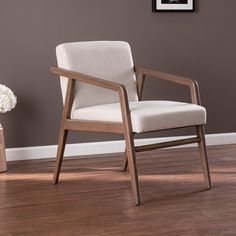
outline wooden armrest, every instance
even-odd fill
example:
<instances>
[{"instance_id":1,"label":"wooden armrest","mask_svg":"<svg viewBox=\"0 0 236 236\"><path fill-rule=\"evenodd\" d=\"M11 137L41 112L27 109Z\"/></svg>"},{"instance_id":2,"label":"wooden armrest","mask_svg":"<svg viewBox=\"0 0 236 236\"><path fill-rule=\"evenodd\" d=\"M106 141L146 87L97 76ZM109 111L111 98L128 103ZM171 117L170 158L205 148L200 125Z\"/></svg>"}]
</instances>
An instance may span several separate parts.
<instances>
[{"instance_id":1,"label":"wooden armrest","mask_svg":"<svg viewBox=\"0 0 236 236\"><path fill-rule=\"evenodd\" d=\"M190 88L191 97L192 103L200 105L201 102L200 101L199 89L197 81L184 77L179 76L170 74L164 72L153 70L148 69L140 67L135 67L135 70L138 75L141 75L142 79L139 92L140 92L140 95L142 95L144 83L146 76L148 76L164 80L172 82L178 84L186 86Z\"/></svg>"},{"instance_id":2,"label":"wooden armrest","mask_svg":"<svg viewBox=\"0 0 236 236\"><path fill-rule=\"evenodd\" d=\"M119 92L125 89L124 85L113 82L106 80L98 78L80 73L68 70L61 68L55 67L51 67L50 70L50 72L60 76L62 76L81 82L89 84L96 86L105 88L111 90Z\"/></svg>"},{"instance_id":3,"label":"wooden armrest","mask_svg":"<svg viewBox=\"0 0 236 236\"><path fill-rule=\"evenodd\" d=\"M77 81L104 88L107 89L112 90L119 93L119 96L121 109L123 121L126 123L131 123L130 119L130 115L128 99L127 93L126 89L124 85L91 76L76 72L56 67L50 67L50 72L55 74L61 76L67 77L69 80L68 82L66 95L64 108L63 113L63 121L69 118L70 118L70 116L73 100L73 92L75 84L75 81Z\"/></svg>"}]
</instances>

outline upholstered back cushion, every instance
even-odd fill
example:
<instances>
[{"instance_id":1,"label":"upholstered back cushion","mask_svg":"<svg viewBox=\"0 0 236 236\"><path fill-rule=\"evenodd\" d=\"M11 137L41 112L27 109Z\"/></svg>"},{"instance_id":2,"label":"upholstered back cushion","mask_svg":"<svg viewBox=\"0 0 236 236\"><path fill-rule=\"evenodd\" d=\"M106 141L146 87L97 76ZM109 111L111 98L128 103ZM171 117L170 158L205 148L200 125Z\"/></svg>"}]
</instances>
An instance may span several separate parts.
<instances>
[{"instance_id":1,"label":"upholstered back cushion","mask_svg":"<svg viewBox=\"0 0 236 236\"><path fill-rule=\"evenodd\" d=\"M136 82L131 51L129 44L125 42L113 41L94 41L92 42L79 42L60 44L56 49L58 64L59 67L70 70L93 76L125 85L128 95L129 101L138 101ZM103 104L114 103L119 101L118 94L112 91L83 83L77 82L75 90L75 97L73 107L73 109ZM61 86L63 101L65 100L67 82L67 78L61 77Z\"/></svg>"}]
</instances>

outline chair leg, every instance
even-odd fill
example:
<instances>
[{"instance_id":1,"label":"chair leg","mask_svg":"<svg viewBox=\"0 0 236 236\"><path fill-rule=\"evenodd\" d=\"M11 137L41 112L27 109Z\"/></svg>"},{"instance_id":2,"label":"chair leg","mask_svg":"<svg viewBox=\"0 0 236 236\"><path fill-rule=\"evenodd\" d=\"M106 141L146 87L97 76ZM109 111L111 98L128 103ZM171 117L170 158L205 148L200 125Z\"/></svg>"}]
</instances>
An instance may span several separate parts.
<instances>
[{"instance_id":1,"label":"chair leg","mask_svg":"<svg viewBox=\"0 0 236 236\"><path fill-rule=\"evenodd\" d=\"M208 189L211 189L211 180L209 168L207 153L206 147L205 136L204 126L202 125L200 126L196 126L197 134L201 141L198 144L199 151L200 155L201 162L204 174L204 178Z\"/></svg>"},{"instance_id":2,"label":"chair leg","mask_svg":"<svg viewBox=\"0 0 236 236\"><path fill-rule=\"evenodd\" d=\"M125 136L126 148L126 153L128 165L129 171L131 178L132 189L135 202L137 206L140 205L140 197L139 186L137 169L135 151L135 149L133 137L130 133L128 136L128 138L126 134Z\"/></svg>"},{"instance_id":3,"label":"chair leg","mask_svg":"<svg viewBox=\"0 0 236 236\"><path fill-rule=\"evenodd\" d=\"M123 162L122 168L122 172L123 172L127 171L128 163L127 152L125 148L125 156Z\"/></svg>"},{"instance_id":4,"label":"chair leg","mask_svg":"<svg viewBox=\"0 0 236 236\"><path fill-rule=\"evenodd\" d=\"M58 182L59 177L61 168L62 161L63 159L64 153L66 142L66 141L68 134L68 130L61 129L59 134L58 147L57 152L57 156L55 165L54 170L53 184L57 184Z\"/></svg>"}]
</instances>

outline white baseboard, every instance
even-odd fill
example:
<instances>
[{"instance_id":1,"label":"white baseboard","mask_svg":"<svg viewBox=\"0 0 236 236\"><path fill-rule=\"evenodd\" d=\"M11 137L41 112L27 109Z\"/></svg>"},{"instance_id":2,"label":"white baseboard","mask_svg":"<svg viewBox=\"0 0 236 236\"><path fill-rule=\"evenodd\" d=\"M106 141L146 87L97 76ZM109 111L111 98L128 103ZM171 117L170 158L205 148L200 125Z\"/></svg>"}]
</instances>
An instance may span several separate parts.
<instances>
[{"instance_id":1,"label":"white baseboard","mask_svg":"<svg viewBox=\"0 0 236 236\"><path fill-rule=\"evenodd\" d=\"M124 152L124 141L121 140L117 141L95 142L88 143L70 144L66 145L65 156L70 156L91 155L96 154L117 153ZM51 145L49 146L23 147L21 148L12 148L6 149L6 154L8 162L9 161L24 160L37 159L52 158L56 156L57 145ZM207 146L220 145L232 144L236 144L236 133L223 133L221 134L210 134L206 135L206 140ZM143 139L134 140L136 145L142 145L154 143L162 142L184 138L188 138L192 136L178 136L174 137L155 138ZM196 146L196 144L184 145L190 147ZM177 147L183 147L182 145Z\"/></svg>"}]
</instances>

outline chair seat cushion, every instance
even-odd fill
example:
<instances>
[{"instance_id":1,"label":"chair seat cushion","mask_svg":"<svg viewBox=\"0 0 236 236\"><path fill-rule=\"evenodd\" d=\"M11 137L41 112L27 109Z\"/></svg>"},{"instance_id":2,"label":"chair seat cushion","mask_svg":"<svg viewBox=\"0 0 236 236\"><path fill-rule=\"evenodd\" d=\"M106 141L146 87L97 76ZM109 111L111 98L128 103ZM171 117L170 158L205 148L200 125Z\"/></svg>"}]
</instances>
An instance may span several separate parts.
<instances>
[{"instance_id":1,"label":"chair seat cushion","mask_svg":"<svg viewBox=\"0 0 236 236\"><path fill-rule=\"evenodd\" d=\"M131 120L132 124L133 132L138 133L160 130L175 128L185 127L198 125L202 125L206 123L206 111L204 107L198 105L186 103L170 101L164 101L158 100L156 101L148 101L130 102L129 106L131 114ZM118 122L122 122L122 118L121 111L119 103L111 103L113 104L108 104L93 106L77 109L72 111L71 118L74 119L96 121Z\"/></svg>"}]
</instances>

